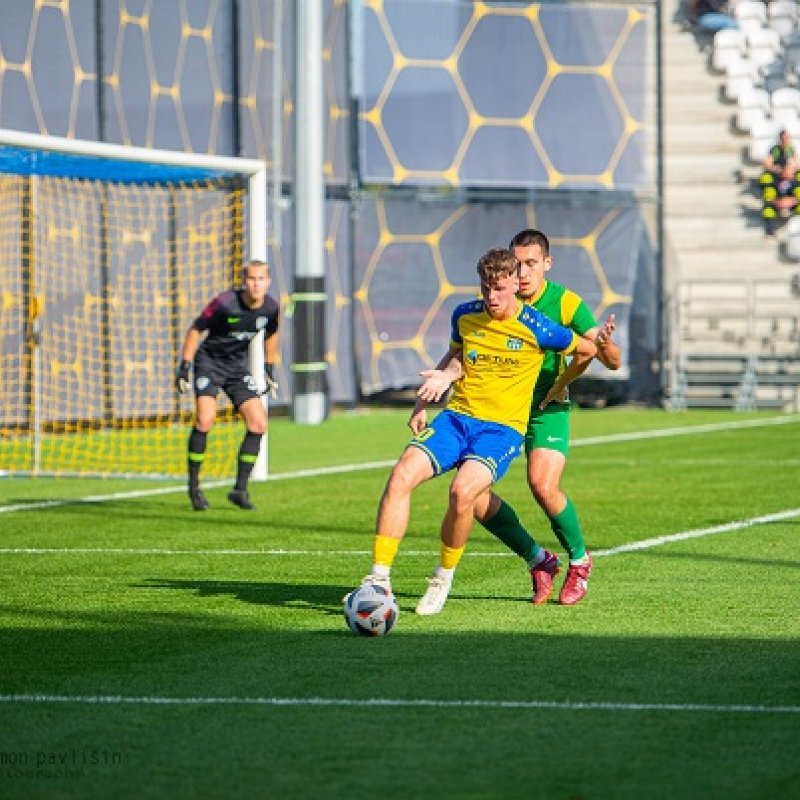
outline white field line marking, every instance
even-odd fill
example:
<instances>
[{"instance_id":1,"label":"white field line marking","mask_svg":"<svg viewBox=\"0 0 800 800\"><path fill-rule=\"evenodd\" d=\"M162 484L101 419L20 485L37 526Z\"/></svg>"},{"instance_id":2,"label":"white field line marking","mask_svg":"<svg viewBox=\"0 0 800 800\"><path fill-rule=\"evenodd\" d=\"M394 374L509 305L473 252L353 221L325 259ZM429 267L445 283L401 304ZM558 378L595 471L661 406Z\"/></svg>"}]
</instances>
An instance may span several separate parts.
<instances>
[{"instance_id":1,"label":"white field line marking","mask_svg":"<svg viewBox=\"0 0 800 800\"><path fill-rule=\"evenodd\" d=\"M659 438L717 432L737 429L789 424L800 422L800 415L786 415L786 416L747 420L728 423L712 423L683 427L615 434L598 437L588 437L570 442L571 447L655 438Z\"/></svg>"},{"instance_id":2,"label":"white field line marking","mask_svg":"<svg viewBox=\"0 0 800 800\"><path fill-rule=\"evenodd\" d=\"M655 711L757 714L800 714L800 706L780 706L703 704L580 702L405 699L378 698L359 700L331 698L230 697L186 697L80 696L23 694L19 695L0 695L0 703L66 703L92 705L174 705L303 706L372 708L377 707L428 707L456 709L486 708L516 710L538 710L542 709L592 711L651 712Z\"/></svg>"},{"instance_id":3,"label":"white field line marking","mask_svg":"<svg viewBox=\"0 0 800 800\"><path fill-rule=\"evenodd\" d=\"M166 555L221 556L235 555L248 556L295 556L304 557L363 556L372 554L372 550L319 550L287 549L199 549L195 550L159 548L0 548L0 555L26 554L39 555ZM798 508L701 529L695 529L633 542L613 548L592 551L593 556L602 557L648 549L681 541L734 531L765 524L782 521L800 516L800 508ZM487 558L518 557L512 552L473 552L466 550L464 556ZM436 555L437 551L403 550L403 556L430 557Z\"/></svg>"},{"instance_id":4,"label":"white field line marking","mask_svg":"<svg viewBox=\"0 0 800 800\"><path fill-rule=\"evenodd\" d=\"M739 530L754 526L778 522L800 516L800 508L788 510L745 520L737 521L702 529L697 529L656 537L635 542L608 549L592 551L592 556L606 556L646 549L676 542Z\"/></svg>"},{"instance_id":5,"label":"white field line marking","mask_svg":"<svg viewBox=\"0 0 800 800\"><path fill-rule=\"evenodd\" d=\"M7 506L0 506L0 513L35 510L84 503L99 503L123 499L131 499L186 492L186 485L182 483L178 486L174 486L90 496L66 500L45 501ZM396 460L391 461L373 462L351 465L343 465L272 475L268 478L269 483L277 481L369 470L381 468L388 468L394 465ZM230 481L219 481L203 482L202 488L216 488L229 485Z\"/></svg>"},{"instance_id":6,"label":"white field line marking","mask_svg":"<svg viewBox=\"0 0 800 800\"><path fill-rule=\"evenodd\" d=\"M800 415L783 415L783 416L726 423L718 423L617 434L573 440L569 446L576 447L627 441L708 433L747 428L788 424L800 422ZM0 514L43 509L82 503L98 503L123 499L132 499L177 493L186 491L185 483L181 485L92 496L67 500L56 500L6 506L0 506ZM389 468L393 466L396 460L390 460L303 470L269 476L268 482L313 477L350 472ZM204 483L204 488L215 488L229 484L227 480Z\"/></svg>"}]
</instances>

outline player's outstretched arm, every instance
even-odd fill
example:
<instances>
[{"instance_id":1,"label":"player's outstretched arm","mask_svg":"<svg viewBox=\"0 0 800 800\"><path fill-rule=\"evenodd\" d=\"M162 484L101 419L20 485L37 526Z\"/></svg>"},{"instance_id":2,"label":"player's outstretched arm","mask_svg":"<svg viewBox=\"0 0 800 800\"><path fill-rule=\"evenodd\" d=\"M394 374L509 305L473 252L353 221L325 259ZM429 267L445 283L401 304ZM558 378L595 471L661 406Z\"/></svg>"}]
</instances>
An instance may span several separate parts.
<instances>
[{"instance_id":1,"label":"player's outstretched arm","mask_svg":"<svg viewBox=\"0 0 800 800\"><path fill-rule=\"evenodd\" d=\"M621 349L617 343L612 340L612 335L616 328L614 314L610 314L603 326L594 329L586 334L588 337L593 339L597 349L597 359L608 369L613 371L620 369L622 362Z\"/></svg>"},{"instance_id":2,"label":"player's outstretched arm","mask_svg":"<svg viewBox=\"0 0 800 800\"><path fill-rule=\"evenodd\" d=\"M550 403L562 396L567 386L584 373L597 353L597 347L591 340L585 337L579 337L575 351L569 365L557 379L538 408L543 409Z\"/></svg>"},{"instance_id":3,"label":"player's outstretched arm","mask_svg":"<svg viewBox=\"0 0 800 800\"><path fill-rule=\"evenodd\" d=\"M461 348L450 347L445 355L433 370L423 370L419 374L426 379L417 392L418 397L428 402L438 402L454 382L460 379L463 375L462 352Z\"/></svg>"}]
</instances>

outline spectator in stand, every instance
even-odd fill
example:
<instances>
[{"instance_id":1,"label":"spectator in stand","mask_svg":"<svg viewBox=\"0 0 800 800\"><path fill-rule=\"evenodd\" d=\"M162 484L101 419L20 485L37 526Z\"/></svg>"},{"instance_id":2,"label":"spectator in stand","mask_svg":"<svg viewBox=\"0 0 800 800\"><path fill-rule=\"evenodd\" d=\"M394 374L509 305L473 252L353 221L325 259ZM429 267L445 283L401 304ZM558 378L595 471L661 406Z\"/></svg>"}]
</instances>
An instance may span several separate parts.
<instances>
[{"instance_id":1,"label":"spectator in stand","mask_svg":"<svg viewBox=\"0 0 800 800\"><path fill-rule=\"evenodd\" d=\"M797 211L800 194L800 172L798 172L798 159L788 131L784 129L780 131L778 142L769 151L764 161L764 168L759 180L762 199L762 214L765 224L765 233L770 236L774 235L780 218L785 218Z\"/></svg>"},{"instance_id":2,"label":"spectator in stand","mask_svg":"<svg viewBox=\"0 0 800 800\"><path fill-rule=\"evenodd\" d=\"M687 0L686 10L688 18L696 30L705 33L714 34L721 30L738 28L738 24L728 11L728 5L727 0Z\"/></svg>"}]
</instances>

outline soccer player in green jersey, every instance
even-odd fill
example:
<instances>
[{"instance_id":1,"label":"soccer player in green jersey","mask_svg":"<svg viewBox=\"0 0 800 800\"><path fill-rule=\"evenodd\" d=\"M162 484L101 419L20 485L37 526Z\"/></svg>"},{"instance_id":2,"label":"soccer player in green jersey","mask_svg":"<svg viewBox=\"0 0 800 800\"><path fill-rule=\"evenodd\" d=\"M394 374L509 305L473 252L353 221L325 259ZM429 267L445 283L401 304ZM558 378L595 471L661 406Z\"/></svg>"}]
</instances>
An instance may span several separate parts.
<instances>
[{"instance_id":1,"label":"soccer player in green jersey","mask_svg":"<svg viewBox=\"0 0 800 800\"><path fill-rule=\"evenodd\" d=\"M573 606L585 596L592 567L592 559L586 548L583 532L574 505L560 487L569 445L569 415L571 404L567 394L542 410L539 405L565 367L565 357L556 353L547 353L534 389L525 439L528 483L534 498L547 517L556 537L568 555L569 567L559 595L559 603ZM519 298L556 322L595 342L598 358L608 369L615 370L621 366L621 350L611 337L615 327L613 314L601 328L581 297L568 289L545 278L552 265L548 238L539 230L527 229L517 233L509 247L521 263ZM486 492L475 504L476 520L527 562L533 586L533 604L544 604L552 594L554 577L559 573L561 564L557 555L541 547L523 527L515 510L494 492ZM452 381L452 365L447 380L441 381L448 372L437 369L421 373L428 379L419 391L429 400L438 400L448 379ZM447 355L439 365L455 364Z\"/></svg>"}]
</instances>

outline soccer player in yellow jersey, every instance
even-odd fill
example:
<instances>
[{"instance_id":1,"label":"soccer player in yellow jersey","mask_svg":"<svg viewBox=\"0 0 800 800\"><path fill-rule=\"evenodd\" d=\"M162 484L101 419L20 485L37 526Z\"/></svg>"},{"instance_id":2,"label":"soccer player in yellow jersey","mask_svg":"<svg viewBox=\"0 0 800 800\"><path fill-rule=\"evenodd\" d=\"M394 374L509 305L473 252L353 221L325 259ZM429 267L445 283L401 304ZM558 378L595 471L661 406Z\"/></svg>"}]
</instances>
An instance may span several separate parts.
<instances>
[{"instance_id":1,"label":"soccer player in yellow jersey","mask_svg":"<svg viewBox=\"0 0 800 800\"><path fill-rule=\"evenodd\" d=\"M544 410L539 405L564 367L564 360L558 353L547 353L535 385L525 437L528 483L534 498L547 517L553 531L569 558L567 575L559 594L559 603L572 606L585 597L593 559L586 549L583 532L574 506L560 485L569 447L569 419L571 404L567 395L556 397ZM525 303L578 334L594 341L597 347L597 359L612 371L621 366L621 350L611 337L616 327L612 314L601 327L580 296L545 277L552 265L548 239L540 230L526 229L515 235L509 247L520 261L520 297ZM476 501L476 519L525 561L533 584L533 604L540 605L547 601L553 590L553 580L560 570L560 561L557 555L541 547L523 527L514 509L494 492L487 492ZM447 369L422 372L427 379L419 391L430 401L437 400L460 373L457 353L453 358L449 352L439 365Z\"/></svg>"},{"instance_id":2,"label":"soccer player in yellow jersey","mask_svg":"<svg viewBox=\"0 0 800 800\"><path fill-rule=\"evenodd\" d=\"M415 435L392 470L380 502L374 543L372 571L362 581L390 590L390 569L409 522L411 493L426 480L456 469L449 491L449 504L441 528L441 566L452 574L465 546L471 528L476 500L501 478L514 458L520 454L530 409L530 398L547 350L574 355L569 366L558 378L542 403L543 407L563 393L569 383L583 373L596 353L595 345L522 303L516 296L519 289L519 260L506 249L492 249L481 258L477 268L481 283L481 299L459 305L452 314L451 351L462 354L464 376L458 381L446 408L427 426L427 399L419 396L409 423ZM432 583L417 608L417 613L438 613L446 600L449 584Z\"/></svg>"}]
</instances>

